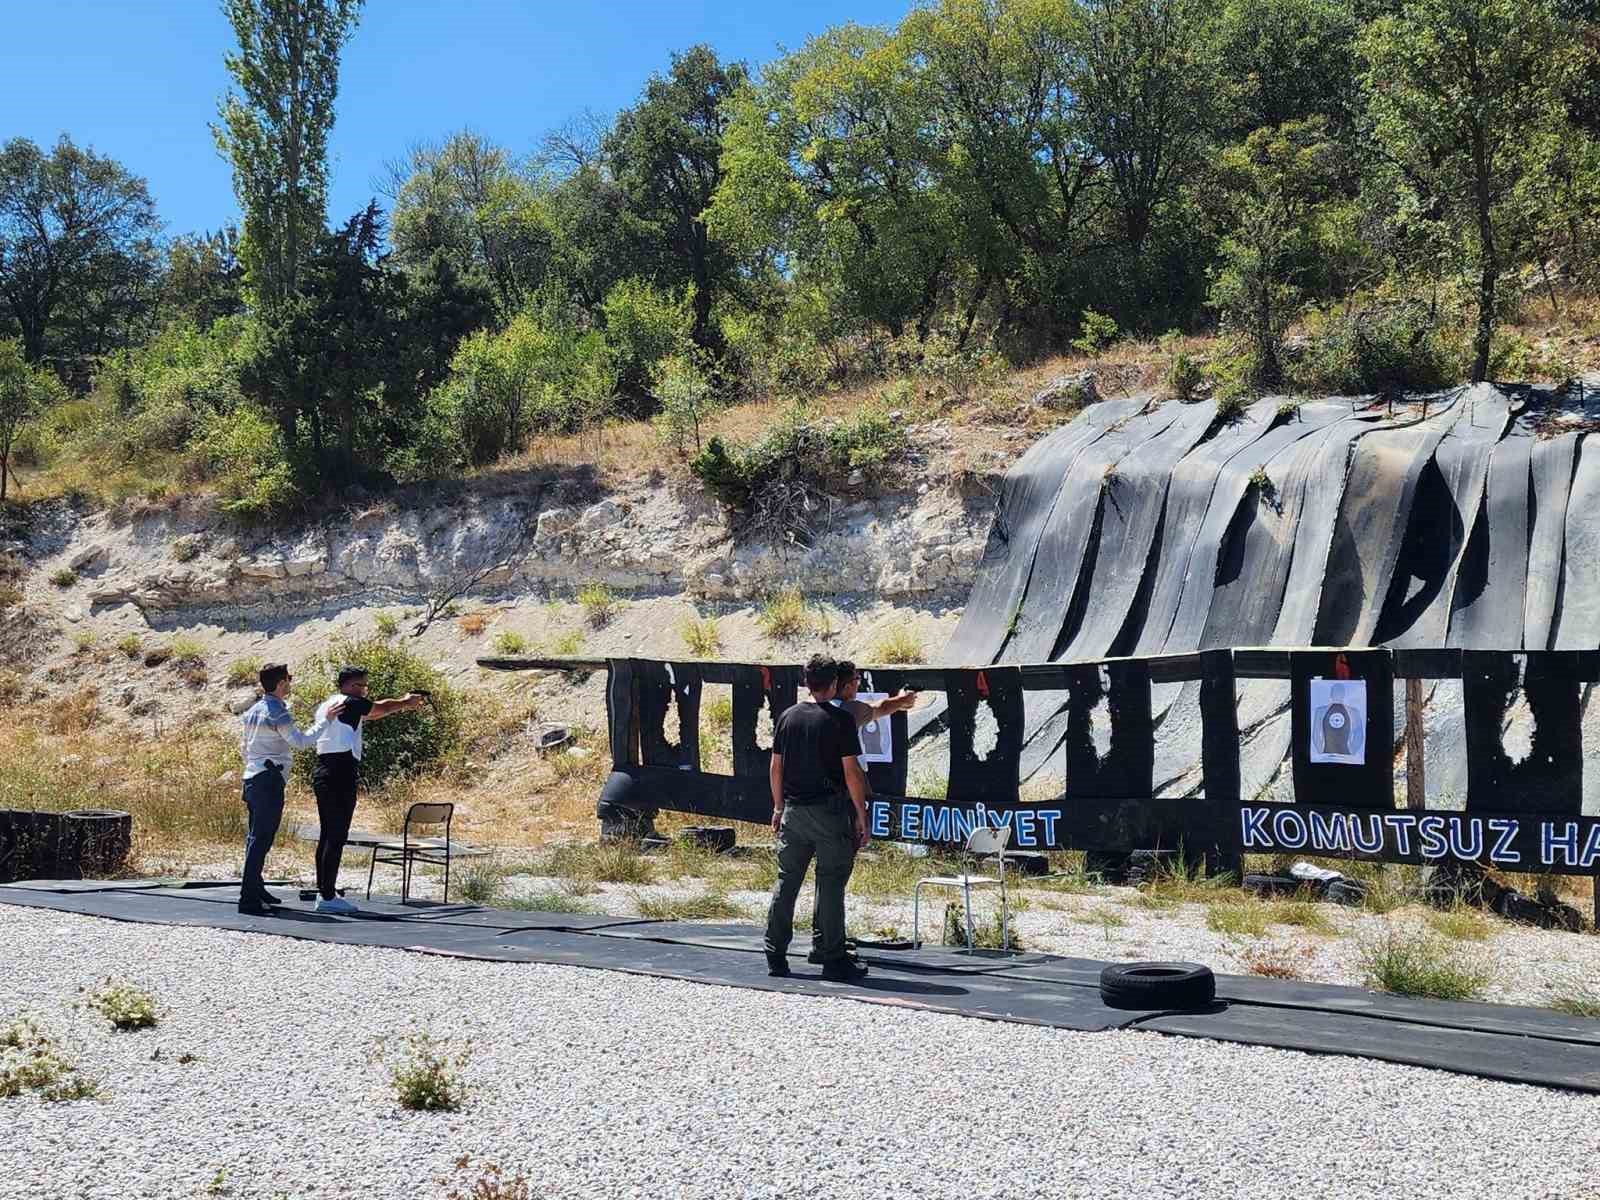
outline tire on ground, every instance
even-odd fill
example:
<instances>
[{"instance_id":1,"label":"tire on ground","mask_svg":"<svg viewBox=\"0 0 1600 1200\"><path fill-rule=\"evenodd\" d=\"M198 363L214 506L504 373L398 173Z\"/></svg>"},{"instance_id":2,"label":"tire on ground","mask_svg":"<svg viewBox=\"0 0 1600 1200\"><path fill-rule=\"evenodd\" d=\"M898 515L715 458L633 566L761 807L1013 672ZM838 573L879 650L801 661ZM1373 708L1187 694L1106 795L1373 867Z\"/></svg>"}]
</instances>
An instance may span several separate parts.
<instances>
[{"instance_id":1,"label":"tire on ground","mask_svg":"<svg viewBox=\"0 0 1600 1200\"><path fill-rule=\"evenodd\" d=\"M1101 970L1100 992L1103 1003L1112 1008L1148 1010L1193 1009L1208 1007L1215 1001L1215 978L1211 969L1199 964L1183 962L1137 962L1110 965Z\"/></svg>"}]
</instances>

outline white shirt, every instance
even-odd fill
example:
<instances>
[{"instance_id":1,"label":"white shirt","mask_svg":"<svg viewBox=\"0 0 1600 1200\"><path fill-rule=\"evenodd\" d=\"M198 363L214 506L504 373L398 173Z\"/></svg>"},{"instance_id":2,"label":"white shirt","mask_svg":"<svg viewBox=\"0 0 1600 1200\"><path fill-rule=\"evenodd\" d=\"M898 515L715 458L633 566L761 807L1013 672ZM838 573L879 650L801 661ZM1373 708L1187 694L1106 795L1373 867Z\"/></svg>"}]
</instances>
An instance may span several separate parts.
<instances>
[{"instance_id":1,"label":"white shirt","mask_svg":"<svg viewBox=\"0 0 1600 1200\"><path fill-rule=\"evenodd\" d=\"M328 711L332 706L348 699L344 694L336 692L321 704L316 711L316 719L324 725L315 747L319 755L336 754L350 752L358 763L362 757L362 721L358 721L354 728L339 718L329 719Z\"/></svg>"},{"instance_id":2,"label":"white shirt","mask_svg":"<svg viewBox=\"0 0 1600 1200\"><path fill-rule=\"evenodd\" d=\"M845 708L845 700L838 698L834 698L828 702L836 708L849 713L854 721L854 714ZM864 755L856 756L856 760L864 773L866 773L868 768Z\"/></svg>"}]
</instances>

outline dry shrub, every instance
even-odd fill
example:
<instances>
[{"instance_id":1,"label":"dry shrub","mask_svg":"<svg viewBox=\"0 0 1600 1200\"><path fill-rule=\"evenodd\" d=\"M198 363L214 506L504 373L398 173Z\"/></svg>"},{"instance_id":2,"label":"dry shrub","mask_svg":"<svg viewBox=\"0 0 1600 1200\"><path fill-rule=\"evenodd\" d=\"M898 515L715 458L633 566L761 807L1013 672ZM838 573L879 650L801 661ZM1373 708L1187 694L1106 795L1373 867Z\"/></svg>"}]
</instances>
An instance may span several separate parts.
<instances>
[{"instance_id":1,"label":"dry shrub","mask_svg":"<svg viewBox=\"0 0 1600 1200\"><path fill-rule=\"evenodd\" d=\"M491 622L491 614L486 611L477 611L464 614L457 618L457 628L463 636L474 637L481 636Z\"/></svg>"},{"instance_id":2,"label":"dry shrub","mask_svg":"<svg viewBox=\"0 0 1600 1200\"><path fill-rule=\"evenodd\" d=\"M47 731L56 734L70 734L86 732L98 722L100 715L98 689L85 687L67 696L51 701L47 708L44 723Z\"/></svg>"},{"instance_id":3,"label":"dry shrub","mask_svg":"<svg viewBox=\"0 0 1600 1200\"><path fill-rule=\"evenodd\" d=\"M1314 957L1312 947L1287 944L1268 944L1252 947L1242 954L1240 960L1249 974L1268 978L1287 979L1305 978L1306 969Z\"/></svg>"}]
</instances>

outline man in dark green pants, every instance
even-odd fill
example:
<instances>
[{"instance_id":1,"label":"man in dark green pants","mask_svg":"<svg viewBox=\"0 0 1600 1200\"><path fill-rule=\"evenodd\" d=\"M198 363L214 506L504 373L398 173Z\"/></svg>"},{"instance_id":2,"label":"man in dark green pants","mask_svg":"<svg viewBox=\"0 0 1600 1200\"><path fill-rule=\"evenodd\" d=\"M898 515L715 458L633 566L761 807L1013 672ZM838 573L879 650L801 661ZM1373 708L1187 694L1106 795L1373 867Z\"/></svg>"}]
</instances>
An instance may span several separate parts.
<instances>
[{"instance_id":1,"label":"man in dark green pants","mask_svg":"<svg viewBox=\"0 0 1600 1200\"><path fill-rule=\"evenodd\" d=\"M778 875L769 910L765 947L770 975L789 975L786 954L792 937L794 904L811 860L816 857L816 923L819 933L824 980L849 983L867 975L867 968L845 956L844 894L857 851L869 839L866 812L867 784L858 759L861 750L854 717L828 704L837 689L837 664L829 655L813 655L805 667L805 681L812 699L796 704L781 715L776 725L769 776L773 806L772 826L777 836Z\"/></svg>"}]
</instances>

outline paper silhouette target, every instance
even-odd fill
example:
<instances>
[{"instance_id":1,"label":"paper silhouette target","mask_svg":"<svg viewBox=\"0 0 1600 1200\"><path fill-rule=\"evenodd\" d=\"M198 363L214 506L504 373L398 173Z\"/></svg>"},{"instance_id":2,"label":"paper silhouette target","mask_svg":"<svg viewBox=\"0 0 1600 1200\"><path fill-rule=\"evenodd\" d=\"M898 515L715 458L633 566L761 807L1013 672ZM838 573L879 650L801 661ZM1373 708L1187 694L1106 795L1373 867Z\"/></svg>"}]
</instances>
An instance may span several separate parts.
<instances>
[{"instance_id":1,"label":"paper silhouette target","mask_svg":"<svg viewBox=\"0 0 1600 1200\"><path fill-rule=\"evenodd\" d=\"M893 757L891 719L886 716L870 721L858 730L863 753L861 757L864 763L892 763ZM856 700L868 704L874 704L886 697L885 693L863 692L857 694Z\"/></svg>"},{"instance_id":2,"label":"paper silhouette target","mask_svg":"<svg viewBox=\"0 0 1600 1200\"><path fill-rule=\"evenodd\" d=\"M1367 700L1366 681L1358 679L1332 679L1313 677L1309 680L1310 692L1311 726L1309 762L1360 765L1365 763Z\"/></svg>"}]
</instances>

